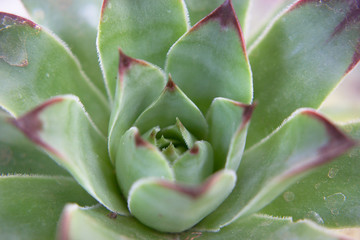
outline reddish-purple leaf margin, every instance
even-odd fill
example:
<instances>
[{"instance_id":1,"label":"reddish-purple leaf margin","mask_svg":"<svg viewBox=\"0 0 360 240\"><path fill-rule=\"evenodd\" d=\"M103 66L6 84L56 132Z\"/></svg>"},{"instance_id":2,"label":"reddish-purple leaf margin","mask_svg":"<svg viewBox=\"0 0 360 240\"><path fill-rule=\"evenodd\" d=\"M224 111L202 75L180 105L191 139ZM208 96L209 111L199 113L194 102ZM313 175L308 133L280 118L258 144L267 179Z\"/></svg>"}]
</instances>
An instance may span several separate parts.
<instances>
[{"instance_id":1,"label":"reddish-purple leaf margin","mask_svg":"<svg viewBox=\"0 0 360 240\"><path fill-rule=\"evenodd\" d=\"M38 115L48 107L58 103L64 100L62 97L55 97L40 105L31 111L20 117L16 119L9 119L10 122L16 127L33 142L47 150L60 158L64 159L60 153L56 150L43 141L39 135L39 133L43 128L43 122L39 119Z\"/></svg>"},{"instance_id":2,"label":"reddish-purple leaf margin","mask_svg":"<svg viewBox=\"0 0 360 240\"><path fill-rule=\"evenodd\" d=\"M217 20L223 28L231 27L235 28L241 40L241 43L244 54L246 59L248 59L247 56L246 50L245 43L243 36L242 30L239 23L237 16L233 7L232 0L226 0L224 3L212 12L206 17L193 26L190 30L190 31L194 31L202 25L207 23L209 21Z\"/></svg>"},{"instance_id":3,"label":"reddish-purple leaf margin","mask_svg":"<svg viewBox=\"0 0 360 240\"><path fill-rule=\"evenodd\" d=\"M306 115L310 117L314 118L321 122L325 127L330 139L326 145L320 148L317 155L314 160L310 161L292 169L285 174L282 178L292 177L301 173L306 172L329 162L340 156L348 150L355 146L359 144L355 141L347 136L332 123L327 119L323 116L314 110L307 109L301 112L302 115Z\"/></svg>"},{"instance_id":4,"label":"reddish-purple leaf margin","mask_svg":"<svg viewBox=\"0 0 360 240\"><path fill-rule=\"evenodd\" d=\"M196 199L200 197L209 190L218 179L222 176L221 173L223 172L218 172L209 177L205 182L198 186L192 187L194 186L188 186L166 181L161 180L157 182L158 185L175 191L188 196L189 197L193 199Z\"/></svg>"},{"instance_id":5,"label":"reddish-purple leaf margin","mask_svg":"<svg viewBox=\"0 0 360 240\"><path fill-rule=\"evenodd\" d=\"M348 3L349 8L344 18L336 27L333 32L331 36L331 38L340 33L349 26L360 22L360 0L345 0L343 1ZM360 39L359 37L357 45L355 49L355 52L352 58L352 61L345 72L345 74L349 73L357 64L360 60ZM290 7L288 11L292 11L307 4L316 2L314 3L320 2L317 0L299 0ZM326 2L322 3L326 5Z\"/></svg>"}]
</instances>

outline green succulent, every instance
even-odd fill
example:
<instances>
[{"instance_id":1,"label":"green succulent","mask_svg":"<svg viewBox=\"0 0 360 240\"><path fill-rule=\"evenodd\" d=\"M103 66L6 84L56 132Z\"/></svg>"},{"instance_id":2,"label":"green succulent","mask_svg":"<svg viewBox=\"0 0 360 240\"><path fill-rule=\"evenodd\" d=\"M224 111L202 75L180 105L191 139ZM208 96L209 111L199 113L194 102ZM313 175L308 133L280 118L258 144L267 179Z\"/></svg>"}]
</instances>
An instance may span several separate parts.
<instances>
[{"instance_id":1,"label":"green succulent","mask_svg":"<svg viewBox=\"0 0 360 240\"><path fill-rule=\"evenodd\" d=\"M206 239L343 239L345 237L328 229L360 226L359 155L360 121L336 126L316 110L344 76L356 66L360 58L360 4L358 0L313 0L281 1L263 17L264 25L248 30L252 26L248 16L250 0L146 0L91 0L57 1L21 0L35 22L9 13L0 12L0 105L5 111L0 111L0 236L4 239Z\"/></svg>"}]
</instances>

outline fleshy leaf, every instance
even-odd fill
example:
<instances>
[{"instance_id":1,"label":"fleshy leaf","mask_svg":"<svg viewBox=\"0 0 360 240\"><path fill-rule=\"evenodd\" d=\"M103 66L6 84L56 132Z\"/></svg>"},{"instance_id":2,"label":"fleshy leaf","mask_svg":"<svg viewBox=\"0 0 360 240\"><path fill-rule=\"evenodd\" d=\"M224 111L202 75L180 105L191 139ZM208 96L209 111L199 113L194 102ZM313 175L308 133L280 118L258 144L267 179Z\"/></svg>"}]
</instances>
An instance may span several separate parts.
<instances>
[{"instance_id":1,"label":"fleshy leaf","mask_svg":"<svg viewBox=\"0 0 360 240\"><path fill-rule=\"evenodd\" d=\"M1 43L0 52L0 105L13 115L16 116L23 114L49 98L61 94L72 94L77 95L84 104L85 108L101 131L106 134L109 116L109 107L106 99L87 78L83 73L77 61L66 47L58 40L39 26L29 20L10 14L0 12L0 39ZM22 59L16 62L15 64L14 59ZM18 63L22 60L22 64Z\"/></svg>"},{"instance_id":2,"label":"fleshy leaf","mask_svg":"<svg viewBox=\"0 0 360 240\"><path fill-rule=\"evenodd\" d=\"M145 1L139 0L104 0L103 4L98 36L98 48L106 82L108 86L111 97L114 96L116 85L116 67L118 64L118 56L116 51L119 47L126 53L134 58L146 60L161 67L164 67L166 54L173 43L182 35L187 31L188 23L186 9L185 5L182 0L177 1L161 0L149 0Z\"/></svg>"},{"instance_id":3,"label":"fleshy leaf","mask_svg":"<svg viewBox=\"0 0 360 240\"><path fill-rule=\"evenodd\" d=\"M172 240L176 239L189 240L201 239L202 240L222 240L227 239L231 240L248 239L266 239L271 240L288 239L309 240L307 239L318 240L344 240L349 238L342 235L338 235L319 227L308 221L300 221L295 223L288 219L283 219L260 215L255 215L245 219L238 220L231 225L225 227L218 232L202 232L194 230L190 230L179 234L174 234L162 233L149 229L132 217L114 216L105 209L101 207L81 208L75 204L68 204L64 210L58 230L58 235L59 239L92 239L117 240L121 239L132 240Z\"/></svg>"},{"instance_id":4,"label":"fleshy leaf","mask_svg":"<svg viewBox=\"0 0 360 240\"><path fill-rule=\"evenodd\" d=\"M157 148L142 138L137 129L134 127L128 130L123 136L120 141L116 156L116 175L120 186L126 198L130 189L134 182L142 178L149 177L157 177L170 180L174 180L174 174L167 161L165 158Z\"/></svg>"},{"instance_id":5,"label":"fleshy leaf","mask_svg":"<svg viewBox=\"0 0 360 240\"><path fill-rule=\"evenodd\" d=\"M216 98L212 103L207 114L207 118L209 125L209 141L215 150L214 155L214 167L216 170L224 168L224 167L232 169L236 171L237 168L240 163L245 144L247 128L253 111L254 105L248 105L223 98Z\"/></svg>"},{"instance_id":6,"label":"fleshy leaf","mask_svg":"<svg viewBox=\"0 0 360 240\"><path fill-rule=\"evenodd\" d=\"M239 219L230 225L223 228L218 232L201 232L194 230L188 233L183 234L189 238L186 239L197 238L207 240L207 239L216 240L221 240L225 239L229 240L248 239L255 239L278 240L283 239L310 240L352 240L344 235L336 234L326 229L320 227L309 221L304 221L292 222L292 220L288 218L279 218L263 215L254 215L244 219Z\"/></svg>"},{"instance_id":7,"label":"fleshy leaf","mask_svg":"<svg viewBox=\"0 0 360 240\"><path fill-rule=\"evenodd\" d=\"M199 139L201 139L206 136L208 129L207 123L203 115L194 103L175 85L170 77L169 80L165 88L159 98L142 113L136 121L134 125L138 127L141 133L145 133L153 127L158 126L162 128L176 124L177 117L193 135Z\"/></svg>"},{"instance_id":8,"label":"fleshy leaf","mask_svg":"<svg viewBox=\"0 0 360 240\"><path fill-rule=\"evenodd\" d=\"M242 161L237 172L238 180L233 192L217 210L206 218L198 228L215 229L228 224L237 218L246 216L259 210L268 204L288 187L305 176L313 170L329 162L356 144L326 119L311 109L302 109L294 113L278 130L274 132L267 138L244 153Z\"/></svg>"},{"instance_id":9,"label":"fleshy leaf","mask_svg":"<svg viewBox=\"0 0 360 240\"><path fill-rule=\"evenodd\" d=\"M120 240L174 240L174 235L159 232L151 229L140 223L133 217L118 216L110 212L106 209L98 206L89 208L82 208L75 204L68 204L63 211L58 230L58 239L78 239L80 240L85 239Z\"/></svg>"},{"instance_id":10,"label":"fleshy leaf","mask_svg":"<svg viewBox=\"0 0 360 240\"><path fill-rule=\"evenodd\" d=\"M94 84L105 94L106 92L101 70L99 66L96 48L96 38L102 0L53 1L33 0L21 0L31 16L36 22L50 29L69 45L69 47L74 54L78 57L84 70Z\"/></svg>"},{"instance_id":11,"label":"fleshy leaf","mask_svg":"<svg viewBox=\"0 0 360 240\"><path fill-rule=\"evenodd\" d=\"M199 21L201 19L205 17L224 2L224 0L185 0L189 13L192 25ZM246 15L249 5L250 0L232 0L233 5L238 19L239 19L240 24L244 30L245 25L245 21Z\"/></svg>"},{"instance_id":12,"label":"fleshy leaf","mask_svg":"<svg viewBox=\"0 0 360 240\"><path fill-rule=\"evenodd\" d=\"M358 146L348 153L330 164L320 168L289 188L282 196L280 196L262 211L263 212L279 216L291 216L295 220L306 218L329 227L360 227L360 193L359 188L360 176L359 172L360 166L360 147ZM360 141L360 122L348 124L342 128L354 138Z\"/></svg>"},{"instance_id":13,"label":"fleshy leaf","mask_svg":"<svg viewBox=\"0 0 360 240\"><path fill-rule=\"evenodd\" d=\"M112 161L114 162L115 158L116 149L122 135L132 126L136 119L152 102L158 98L166 83L164 74L160 69L149 63L129 57L119 50L120 55L117 87L112 114L111 113L109 136L109 150Z\"/></svg>"},{"instance_id":14,"label":"fleshy leaf","mask_svg":"<svg viewBox=\"0 0 360 240\"><path fill-rule=\"evenodd\" d=\"M175 161L173 165L174 172L175 174L176 182L186 184L190 184L194 185L197 184L201 184L204 180L210 176L213 171L213 150L211 146L208 142L204 141L195 142L194 146Z\"/></svg>"},{"instance_id":15,"label":"fleshy leaf","mask_svg":"<svg viewBox=\"0 0 360 240\"><path fill-rule=\"evenodd\" d=\"M354 67L360 58L360 30L359 11L356 5L357 1L353 0L345 1L310 1L300 0L295 4L281 17L275 23L264 38L254 47L249 56L254 79L254 99L259 102L257 110L253 116L252 123L249 129L249 137L246 143L249 147L273 131L291 112L300 107L307 107L318 108L324 99L339 82L342 77Z\"/></svg>"},{"instance_id":16,"label":"fleshy leaf","mask_svg":"<svg viewBox=\"0 0 360 240\"><path fill-rule=\"evenodd\" d=\"M171 74L175 82L184 92L199 108L205 114L212 101L216 97L226 97L238 101L246 103L250 103L252 99L252 83L251 74L241 30L230 1L224 1L226 2L208 16L199 22L175 43L169 51L166 66L166 71Z\"/></svg>"},{"instance_id":17,"label":"fleshy leaf","mask_svg":"<svg viewBox=\"0 0 360 240\"><path fill-rule=\"evenodd\" d=\"M75 96L60 96L49 100L28 113L13 121L13 124L27 136L30 140L36 144L46 152L60 165L67 169L85 190L101 203L113 211L123 214L127 213L126 207L119 190L117 184L114 170L107 153L107 144L106 140L94 126L84 111L83 106Z\"/></svg>"},{"instance_id":18,"label":"fleshy leaf","mask_svg":"<svg viewBox=\"0 0 360 240\"><path fill-rule=\"evenodd\" d=\"M135 183L130 191L128 205L131 212L139 221L157 230L167 232L181 232L191 227L197 223L203 218L219 206L224 199L229 195L234 186L236 180L236 176L234 172L230 170L224 170L216 173L200 185L194 187L181 185L171 182L159 179L142 179ZM145 198L147 201L143 202Z\"/></svg>"},{"instance_id":19,"label":"fleshy leaf","mask_svg":"<svg viewBox=\"0 0 360 240\"><path fill-rule=\"evenodd\" d=\"M54 239L56 235L56 226L63 208L67 202L75 202L84 206L94 204L97 202L88 194L70 177L31 176L0 176L0 231L2 239L32 239L43 240Z\"/></svg>"},{"instance_id":20,"label":"fleshy leaf","mask_svg":"<svg viewBox=\"0 0 360 240\"><path fill-rule=\"evenodd\" d=\"M15 128L10 122L11 117L0 110L0 175L5 174L14 174L18 173L23 174L33 174L56 175L63 175L67 176L68 174L63 168L59 166L48 156L34 147L34 145Z\"/></svg>"}]
</instances>

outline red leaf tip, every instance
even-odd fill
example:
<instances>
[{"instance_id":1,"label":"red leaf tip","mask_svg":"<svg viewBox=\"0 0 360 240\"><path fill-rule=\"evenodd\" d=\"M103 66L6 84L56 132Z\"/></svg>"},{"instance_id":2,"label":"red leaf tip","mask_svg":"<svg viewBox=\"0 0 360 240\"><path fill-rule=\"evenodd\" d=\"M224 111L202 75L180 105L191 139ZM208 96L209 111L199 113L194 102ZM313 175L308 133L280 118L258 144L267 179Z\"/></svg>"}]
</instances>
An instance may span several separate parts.
<instances>
[{"instance_id":1,"label":"red leaf tip","mask_svg":"<svg viewBox=\"0 0 360 240\"><path fill-rule=\"evenodd\" d=\"M196 24L193 27L190 31L196 30L198 28L209 21L213 20L217 20L219 21L222 28L234 27L237 32L241 41L242 48L245 54L246 54L245 42L244 41L243 35L238 18L232 4L232 0L226 0L225 2L207 16L200 21Z\"/></svg>"},{"instance_id":2,"label":"red leaf tip","mask_svg":"<svg viewBox=\"0 0 360 240\"><path fill-rule=\"evenodd\" d=\"M59 102L63 101L64 99L60 97L56 97L49 100L22 116L16 119L11 119L10 122L27 136L31 141L47 150L51 152L61 158L61 154L54 149L46 143L40 138L39 133L43 128L43 124L41 120L39 118L39 114L48 107Z\"/></svg>"},{"instance_id":3,"label":"red leaf tip","mask_svg":"<svg viewBox=\"0 0 360 240\"><path fill-rule=\"evenodd\" d=\"M219 20L222 27L230 26L231 25L236 28L240 27L239 26L238 20L232 4L232 1L230 0L226 0L223 4L211 13L207 18L207 20L213 19L217 19Z\"/></svg>"},{"instance_id":4,"label":"red leaf tip","mask_svg":"<svg viewBox=\"0 0 360 240\"><path fill-rule=\"evenodd\" d=\"M140 136L139 132L136 132L135 137L135 145L138 147L143 147L148 146L148 143Z\"/></svg>"},{"instance_id":5,"label":"red leaf tip","mask_svg":"<svg viewBox=\"0 0 360 240\"><path fill-rule=\"evenodd\" d=\"M119 74L121 75L129 69L132 65L136 63L136 64L147 65L147 63L141 60L134 58L131 57L127 55L119 48Z\"/></svg>"},{"instance_id":6,"label":"red leaf tip","mask_svg":"<svg viewBox=\"0 0 360 240\"><path fill-rule=\"evenodd\" d=\"M169 73L168 81L165 88L170 91L174 91L176 87L176 85L173 81L171 76Z\"/></svg>"},{"instance_id":7,"label":"red leaf tip","mask_svg":"<svg viewBox=\"0 0 360 240\"><path fill-rule=\"evenodd\" d=\"M191 154L195 155L199 153L199 149L198 145L194 145L190 150L190 154Z\"/></svg>"}]
</instances>

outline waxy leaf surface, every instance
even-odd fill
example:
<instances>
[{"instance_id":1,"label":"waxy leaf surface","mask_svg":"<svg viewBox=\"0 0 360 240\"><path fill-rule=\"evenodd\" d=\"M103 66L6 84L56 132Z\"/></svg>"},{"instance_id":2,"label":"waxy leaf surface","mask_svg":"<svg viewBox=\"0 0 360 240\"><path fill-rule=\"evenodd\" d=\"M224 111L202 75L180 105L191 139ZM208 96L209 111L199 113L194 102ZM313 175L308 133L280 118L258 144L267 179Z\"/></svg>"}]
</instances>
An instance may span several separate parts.
<instances>
[{"instance_id":1,"label":"waxy leaf surface","mask_svg":"<svg viewBox=\"0 0 360 240\"><path fill-rule=\"evenodd\" d=\"M217 170L226 167L236 171L238 166L240 163L245 144L247 127L253 110L253 105L247 105L224 98L216 98L212 103L207 114L207 118L209 125L209 134L208 139L212 146L216 150L214 153L214 168Z\"/></svg>"},{"instance_id":2,"label":"waxy leaf surface","mask_svg":"<svg viewBox=\"0 0 360 240\"><path fill-rule=\"evenodd\" d=\"M174 235L162 233L151 229L139 222L133 217L117 216L110 212L106 209L99 206L87 208L82 208L75 204L68 204L64 210L60 222L57 235L59 239L92 239L115 240L174 240Z\"/></svg>"},{"instance_id":3,"label":"waxy leaf surface","mask_svg":"<svg viewBox=\"0 0 360 240\"><path fill-rule=\"evenodd\" d=\"M45 151L60 165L67 169L85 190L102 204L113 211L123 214L127 213L126 205L122 198L117 184L114 170L107 153L107 142L105 138L94 126L84 111L83 106L76 97L67 95L52 98L28 113L13 121L13 124L19 128L26 136Z\"/></svg>"},{"instance_id":4,"label":"waxy leaf surface","mask_svg":"<svg viewBox=\"0 0 360 240\"><path fill-rule=\"evenodd\" d=\"M203 232L194 231L187 236L192 237L199 237L193 239L202 239L221 240L225 239L234 240L256 240L260 239L275 240L286 240L290 239L303 240L351 240L345 236L336 234L335 234L312 223L313 222L306 221L292 222L292 220L284 218L284 219L263 215L254 215L244 219L239 219L230 225L223 228L218 232Z\"/></svg>"},{"instance_id":5,"label":"waxy leaf surface","mask_svg":"<svg viewBox=\"0 0 360 240\"><path fill-rule=\"evenodd\" d=\"M0 110L0 175L13 174L32 174L55 175L68 175L65 169L59 166L46 154L39 150L14 126L10 122L11 117Z\"/></svg>"},{"instance_id":6,"label":"waxy leaf surface","mask_svg":"<svg viewBox=\"0 0 360 240\"><path fill-rule=\"evenodd\" d=\"M165 80L165 74L157 67L149 63L129 57L120 50L119 55L120 59L119 64L117 85L113 108L110 119L109 138L109 149L111 160L114 162L118 144L122 135L130 128L141 113L154 101L159 97L166 83Z\"/></svg>"},{"instance_id":7,"label":"waxy leaf surface","mask_svg":"<svg viewBox=\"0 0 360 240\"><path fill-rule=\"evenodd\" d=\"M106 82L109 89L110 97L114 96L116 85L116 77L118 61L118 48L120 48L128 55L135 58L145 60L162 67L164 66L166 54L173 43L183 34L187 31L188 23L185 6L182 0L177 1L161 0L149 0L145 1L139 0L105 0L103 4L98 37L98 48Z\"/></svg>"},{"instance_id":8,"label":"waxy leaf surface","mask_svg":"<svg viewBox=\"0 0 360 240\"><path fill-rule=\"evenodd\" d=\"M205 219L199 226L200 229L215 229L219 227L230 223L237 218L245 216L255 212L259 210L268 204L288 187L311 171L324 164L329 162L353 146L355 142L349 138L327 120L313 110L308 109L304 109L296 112L276 131L266 139L245 152L237 173L237 182L236 186L231 194L219 208Z\"/></svg>"},{"instance_id":9,"label":"waxy leaf surface","mask_svg":"<svg viewBox=\"0 0 360 240\"><path fill-rule=\"evenodd\" d=\"M76 202L84 206L95 204L96 200L87 193L70 177L31 176L0 176L0 231L2 239L32 239L43 240L54 239L56 235L56 231L57 223L60 217L63 207L69 202Z\"/></svg>"},{"instance_id":10,"label":"waxy leaf surface","mask_svg":"<svg viewBox=\"0 0 360 240\"><path fill-rule=\"evenodd\" d=\"M134 125L138 127L142 135L153 127L158 126L161 128L167 127L175 124L177 117L181 122L196 138L201 139L207 135L208 129L207 123L205 118L201 112L193 102L175 85L173 81L169 77L169 81L158 99L145 110L135 121Z\"/></svg>"},{"instance_id":11,"label":"waxy leaf surface","mask_svg":"<svg viewBox=\"0 0 360 240\"><path fill-rule=\"evenodd\" d=\"M345 1L336 0L332 1L307 1L303 0L296 3L281 17L275 23L264 38L253 48L249 54L254 80L254 98L259 103L252 120L247 141L249 147L271 133L291 112L300 107L308 107L317 108L325 98L339 82L346 72L350 71L360 59L359 51L360 30L359 11L357 7L358 1L353 0Z\"/></svg>"},{"instance_id":12,"label":"waxy leaf surface","mask_svg":"<svg viewBox=\"0 0 360 240\"><path fill-rule=\"evenodd\" d=\"M39 26L32 22L23 18L13 15L5 13L0 13L0 40L2 43L0 49L0 105L16 117L23 114L49 98L61 94L73 94L78 96L85 106L86 110L103 133L107 133L107 128L109 116L109 107L106 99L93 85L82 72L78 62L65 46L58 40Z\"/></svg>"},{"instance_id":13,"label":"waxy leaf surface","mask_svg":"<svg viewBox=\"0 0 360 240\"><path fill-rule=\"evenodd\" d=\"M127 197L130 189L134 182L142 178L151 177L155 177L172 180L174 179L174 174L163 154L154 146L142 139L137 129L133 127L124 134L119 143L119 147L116 156L116 173L119 185L122 190L124 195Z\"/></svg>"},{"instance_id":14,"label":"waxy leaf surface","mask_svg":"<svg viewBox=\"0 0 360 240\"><path fill-rule=\"evenodd\" d=\"M319 224L334 228L345 227L360 227L360 186L359 188L360 176L359 172L360 166L360 148L358 145L347 154L339 158L335 161L325 166L320 168L289 188L271 204L261 211L276 216L291 216L295 220L307 218ZM347 124L342 127L350 136L359 141L360 139L360 122Z\"/></svg>"},{"instance_id":15,"label":"waxy leaf surface","mask_svg":"<svg viewBox=\"0 0 360 240\"><path fill-rule=\"evenodd\" d=\"M174 162L173 167L174 172L177 183L181 183L193 185L200 184L208 177L213 173L213 148L208 142L204 141L195 142L194 146L189 150L182 155Z\"/></svg>"},{"instance_id":16,"label":"waxy leaf surface","mask_svg":"<svg viewBox=\"0 0 360 240\"><path fill-rule=\"evenodd\" d=\"M66 42L71 50L81 62L81 65L90 79L103 94L106 94L105 87L100 67L98 61L98 57L96 49L96 43L97 29L99 22L102 0L78 0L74 1L62 0L53 1L33 0L21 0L32 18L38 23L50 29L59 36L62 40Z\"/></svg>"},{"instance_id":17,"label":"waxy leaf surface","mask_svg":"<svg viewBox=\"0 0 360 240\"><path fill-rule=\"evenodd\" d=\"M224 97L246 103L250 103L252 99L252 85L251 74L244 43L240 27L233 9L229 1L226 2L209 15L194 26L173 45L168 54L166 66L166 71L172 75L174 81L179 87L199 108L205 114L212 101L216 97Z\"/></svg>"},{"instance_id":18,"label":"waxy leaf surface","mask_svg":"<svg viewBox=\"0 0 360 240\"><path fill-rule=\"evenodd\" d=\"M118 216L112 216L110 212L104 208L100 207L82 208L75 204L71 204L66 207L63 213L58 232L59 239L89 239L89 238L109 240L153 240L172 240L176 239L183 240L222 240L226 239L233 240L266 239L271 240L288 239L309 240L307 239L318 240L342 240L347 239L345 236L337 235L319 227L308 221L293 222L289 219L273 218L269 216L255 215L245 219L238 220L231 225L223 228L218 232L203 232L190 229L188 231L178 234L162 233L149 229L132 217Z\"/></svg>"},{"instance_id":19,"label":"waxy leaf surface","mask_svg":"<svg viewBox=\"0 0 360 240\"><path fill-rule=\"evenodd\" d=\"M178 184L168 181L154 178L142 179L135 183L130 191L128 205L131 213L141 222L157 230L165 232L181 232L191 227L197 223L207 215L218 207L230 193L233 188L236 181L236 177L235 172L228 170L224 170L218 172L211 176L204 182L200 185L190 186Z\"/></svg>"}]
</instances>

